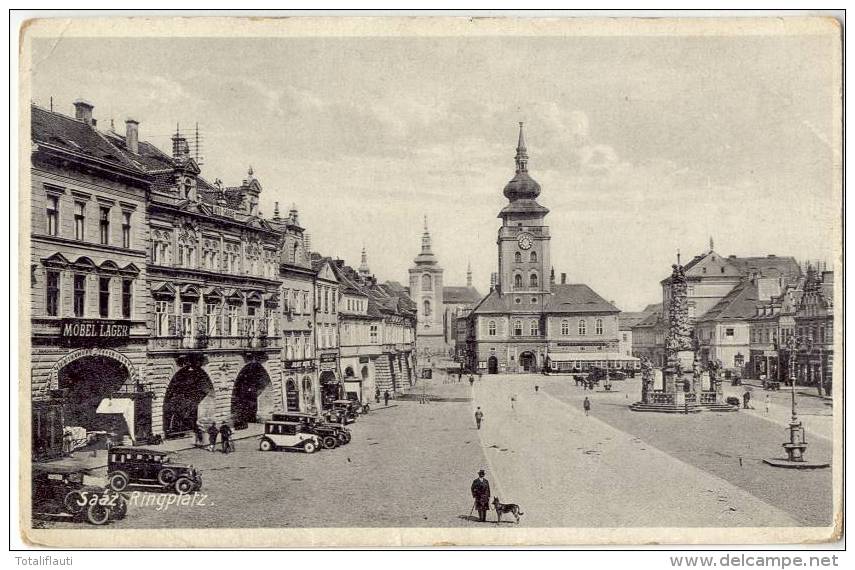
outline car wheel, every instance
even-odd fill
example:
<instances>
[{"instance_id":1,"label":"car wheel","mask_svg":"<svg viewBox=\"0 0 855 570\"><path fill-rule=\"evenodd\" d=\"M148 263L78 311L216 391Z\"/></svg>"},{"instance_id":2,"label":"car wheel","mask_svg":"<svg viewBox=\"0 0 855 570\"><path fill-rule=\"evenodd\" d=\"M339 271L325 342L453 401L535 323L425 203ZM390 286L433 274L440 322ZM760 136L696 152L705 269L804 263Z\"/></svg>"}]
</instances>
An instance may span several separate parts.
<instances>
[{"instance_id":1,"label":"car wheel","mask_svg":"<svg viewBox=\"0 0 855 570\"><path fill-rule=\"evenodd\" d=\"M159 471L158 476L158 481L162 486L167 487L171 486L175 481L177 479L177 475L173 469L169 468L164 468Z\"/></svg>"},{"instance_id":2,"label":"car wheel","mask_svg":"<svg viewBox=\"0 0 855 570\"><path fill-rule=\"evenodd\" d=\"M88 506L85 513L87 522L94 525L104 525L110 520L110 510L105 506L96 503Z\"/></svg>"},{"instance_id":3,"label":"car wheel","mask_svg":"<svg viewBox=\"0 0 855 570\"><path fill-rule=\"evenodd\" d=\"M347 434L344 432L340 432L336 435L338 440L341 445L347 444L348 442Z\"/></svg>"},{"instance_id":4,"label":"car wheel","mask_svg":"<svg viewBox=\"0 0 855 570\"><path fill-rule=\"evenodd\" d=\"M120 492L127 488L129 481L128 477L125 473L117 472L110 475L109 480L109 486L115 491Z\"/></svg>"},{"instance_id":5,"label":"car wheel","mask_svg":"<svg viewBox=\"0 0 855 570\"><path fill-rule=\"evenodd\" d=\"M66 494L63 500L63 506L66 511L67 512L73 515L78 515L83 512L86 505L86 499L80 491L75 490Z\"/></svg>"},{"instance_id":6,"label":"car wheel","mask_svg":"<svg viewBox=\"0 0 855 570\"><path fill-rule=\"evenodd\" d=\"M309 441L304 444L304 451L309 454L314 453L316 450L316 446L314 442Z\"/></svg>"},{"instance_id":7,"label":"car wheel","mask_svg":"<svg viewBox=\"0 0 855 570\"><path fill-rule=\"evenodd\" d=\"M194 491L195 483L187 477L180 477L175 483L175 488L176 492L180 495L184 495Z\"/></svg>"},{"instance_id":8,"label":"car wheel","mask_svg":"<svg viewBox=\"0 0 855 570\"><path fill-rule=\"evenodd\" d=\"M349 443L350 442L352 438L352 434L348 432L341 432L344 434L345 442L345 443Z\"/></svg>"},{"instance_id":9,"label":"car wheel","mask_svg":"<svg viewBox=\"0 0 855 570\"><path fill-rule=\"evenodd\" d=\"M332 449L334 448L339 444L336 438L332 436L326 436L321 440L323 448L328 449Z\"/></svg>"},{"instance_id":10,"label":"car wheel","mask_svg":"<svg viewBox=\"0 0 855 570\"><path fill-rule=\"evenodd\" d=\"M267 439L262 439L260 442L259 446L259 450L262 451L271 451L276 448L275 447L275 446L271 440Z\"/></svg>"}]
</instances>

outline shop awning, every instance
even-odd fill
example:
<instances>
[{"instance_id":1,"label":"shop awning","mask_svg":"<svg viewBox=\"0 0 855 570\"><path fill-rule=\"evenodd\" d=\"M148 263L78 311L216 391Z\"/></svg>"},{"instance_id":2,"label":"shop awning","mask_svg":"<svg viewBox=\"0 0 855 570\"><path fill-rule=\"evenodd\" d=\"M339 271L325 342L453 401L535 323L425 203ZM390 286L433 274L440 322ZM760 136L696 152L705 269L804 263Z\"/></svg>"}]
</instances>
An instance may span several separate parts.
<instances>
[{"instance_id":1,"label":"shop awning","mask_svg":"<svg viewBox=\"0 0 855 570\"><path fill-rule=\"evenodd\" d=\"M637 362L639 358L613 353L573 353L562 352L558 353L548 353L547 357L554 362L560 362L577 361L581 362L610 361Z\"/></svg>"},{"instance_id":2,"label":"shop awning","mask_svg":"<svg viewBox=\"0 0 855 570\"><path fill-rule=\"evenodd\" d=\"M132 439L135 433L134 426L134 400L126 398L106 398L100 402L96 411L97 414L118 414L123 416L129 428L129 434Z\"/></svg>"}]
</instances>

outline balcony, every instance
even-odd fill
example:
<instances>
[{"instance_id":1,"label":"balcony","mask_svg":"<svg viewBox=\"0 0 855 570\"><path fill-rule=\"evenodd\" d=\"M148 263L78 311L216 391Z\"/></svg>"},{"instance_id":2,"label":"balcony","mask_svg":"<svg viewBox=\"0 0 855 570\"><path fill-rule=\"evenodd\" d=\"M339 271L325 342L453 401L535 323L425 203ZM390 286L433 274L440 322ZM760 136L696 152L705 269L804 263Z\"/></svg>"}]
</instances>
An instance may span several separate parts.
<instances>
[{"instance_id":1,"label":"balcony","mask_svg":"<svg viewBox=\"0 0 855 570\"><path fill-rule=\"evenodd\" d=\"M281 337L255 336L193 336L173 337L156 337L149 339L148 346L149 351L161 352L208 351L223 351L252 349L267 350L280 350L282 346Z\"/></svg>"}]
</instances>

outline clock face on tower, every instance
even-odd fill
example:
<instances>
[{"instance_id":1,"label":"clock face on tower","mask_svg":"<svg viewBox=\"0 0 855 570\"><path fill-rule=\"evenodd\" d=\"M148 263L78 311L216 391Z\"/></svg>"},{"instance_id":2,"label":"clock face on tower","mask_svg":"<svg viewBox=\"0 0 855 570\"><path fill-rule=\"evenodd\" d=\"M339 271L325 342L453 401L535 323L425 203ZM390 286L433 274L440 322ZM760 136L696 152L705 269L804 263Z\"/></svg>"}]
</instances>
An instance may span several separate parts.
<instances>
[{"instance_id":1,"label":"clock face on tower","mask_svg":"<svg viewBox=\"0 0 855 570\"><path fill-rule=\"evenodd\" d=\"M524 232L519 234L518 239L518 243L520 248L524 250L530 249L533 243L533 239L531 234Z\"/></svg>"}]
</instances>

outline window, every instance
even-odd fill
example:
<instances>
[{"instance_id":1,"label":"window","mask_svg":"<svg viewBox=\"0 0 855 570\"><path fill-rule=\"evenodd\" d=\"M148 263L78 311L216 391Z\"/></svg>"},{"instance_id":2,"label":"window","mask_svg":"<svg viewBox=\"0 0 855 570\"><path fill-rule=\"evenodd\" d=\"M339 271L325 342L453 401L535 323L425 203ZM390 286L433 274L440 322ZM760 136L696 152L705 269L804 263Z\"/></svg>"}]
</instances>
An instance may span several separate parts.
<instances>
[{"instance_id":1,"label":"window","mask_svg":"<svg viewBox=\"0 0 855 570\"><path fill-rule=\"evenodd\" d=\"M622 340L623 342L627 342L628 340L628 335L625 333L623 333L622 336Z\"/></svg>"},{"instance_id":2,"label":"window","mask_svg":"<svg viewBox=\"0 0 855 570\"><path fill-rule=\"evenodd\" d=\"M73 298L73 306L74 316L79 317L83 317L85 313L86 275L74 275Z\"/></svg>"},{"instance_id":3,"label":"window","mask_svg":"<svg viewBox=\"0 0 855 570\"><path fill-rule=\"evenodd\" d=\"M514 298L515 304L521 304L521 298L519 297Z\"/></svg>"},{"instance_id":4,"label":"window","mask_svg":"<svg viewBox=\"0 0 855 570\"><path fill-rule=\"evenodd\" d=\"M595 326L595 334L598 335L602 335L603 333L603 323L602 319L596 319Z\"/></svg>"},{"instance_id":5,"label":"window","mask_svg":"<svg viewBox=\"0 0 855 570\"><path fill-rule=\"evenodd\" d=\"M518 321L514 321L514 336L522 336L522 325L521 321L517 320Z\"/></svg>"},{"instance_id":6,"label":"window","mask_svg":"<svg viewBox=\"0 0 855 570\"><path fill-rule=\"evenodd\" d=\"M229 336L239 336L238 327L238 305L228 305L227 315L227 319L228 331Z\"/></svg>"},{"instance_id":7,"label":"window","mask_svg":"<svg viewBox=\"0 0 855 570\"><path fill-rule=\"evenodd\" d=\"M422 277L422 290L427 291L433 290L432 289L432 279L430 275L425 273Z\"/></svg>"},{"instance_id":8,"label":"window","mask_svg":"<svg viewBox=\"0 0 855 570\"><path fill-rule=\"evenodd\" d=\"M85 239L84 227L85 225L85 202L75 201L75 239L81 241Z\"/></svg>"},{"instance_id":9,"label":"window","mask_svg":"<svg viewBox=\"0 0 855 570\"><path fill-rule=\"evenodd\" d=\"M565 320L561 320L561 334L564 335L569 335L569 321Z\"/></svg>"},{"instance_id":10,"label":"window","mask_svg":"<svg viewBox=\"0 0 855 570\"><path fill-rule=\"evenodd\" d=\"M129 279L123 279L122 284L122 317L127 319L131 318L132 296L133 281Z\"/></svg>"},{"instance_id":11,"label":"window","mask_svg":"<svg viewBox=\"0 0 855 570\"><path fill-rule=\"evenodd\" d=\"M46 275L46 314L49 316L58 316L59 312L60 280L60 273L57 271L48 271Z\"/></svg>"},{"instance_id":12,"label":"window","mask_svg":"<svg viewBox=\"0 0 855 570\"><path fill-rule=\"evenodd\" d=\"M523 279L521 274L516 274L514 277L514 286L517 288L522 288L523 284Z\"/></svg>"},{"instance_id":13,"label":"window","mask_svg":"<svg viewBox=\"0 0 855 570\"><path fill-rule=\"evenodd\" d=\"M729 337L733 337L734 335L734 329L732 328L726 328L725 331L725 336Z\"/></svg>"},{"instance_id":14,"label":"window","mask_svg":"<svg viewBox=\"0 0 855 570\"><path fill-rule=\"evenodd\" d=\"M99 316L102 318L109 318L110 287L110 283L111 279L108 277L101 277L99 280Z\"/></svg>"},{"instance_id":15,"label":"window","mask_svg":"<svg viewBox=\"0 0 855 570\"><path fill-rule=\"evenodd\" d=\"M491 320L488 324L488 335L491 336L496 336L496 322Z\"/></svg>"},{"instance_id":16,"label":"window","mask_svg":"<svg viewBox=\"0 0 855 570\"><path fill-rule=\"evenodd\" d=\"M531 263L535 263L538 261L538 257L536 252L532 251L530 254L530 261Z\"/></svg>"},{"instance_id":17,"label":"window","mask_svg":"<svg viewBox=\"0 0 855 570\"><path fill-rule=\"evenodd\" d=\"M586 335L586 321L583 319L581 319L578 324L578 334L581 335Z\"/></svg>"},{"instance_id":18,"label":"window","mask_svg":"<svg viewBox=\"0 0 855 570\"><path fill-rule=\"evenodd\" d=\"M536 304L538 302L538 298L536 297L531 297L530 301L532 305L533 304Z\"/></svg>"},{"instance_id":19,"label":"window","mask_svg":"<svg viewBox=\"0 0 855 570\"><path fill-rule=\"evenodd\" d=\"M155 301L155 336L168 336L168 317L171 303L167 301Z\"/></svg>"},{"instance_id":20,"label":"window","mask_svg":"<svg viewBox=\"0 0 855 570\"><path fill-rule=\"evenodd\" d=\"M424 300L423 305L423 311L425 316L428 317L431 315L431 304L429 300Z\"/></svg>"},{"instance_id":21,"label":"window","mask_svg":"<svg viewBox=\"0 0 855 570\"><path fill-rule=\"evenodd\" d=\"M378 342L378 325L370 325L370 340L371 344L377 344Z\"/></svg>"},{"instance_id":22,"label":"window","mask_svg":"<svg viewBox=\"0 0 855 570\"><path fill-rule=\"evenodd\" d=\"M331 291L331 296L332 300L331 305L331 313L334 314L336 313L336 307L338 303L338 297L339 297L336 291Z\"/></svg>"},{"instance_id":23,"label":"window","mask_svg":"<svg viewBox=\"0 0 855 570\"><path fill-rule=\"evenodd\" d=\"M110 223L109 218L110 212L110 208L102 206L100 210L99 227L100 243L105 245L109 243L109 225Z\"/></svg>"},{"instance_id":24,"label":"window","mask_svg":"<svg viewBox=\"0 0 855 570\"><path fill-rule=\"evenodd\" d=\"M516 252L515 253L515 262L517 263L521 263L522 261L522 256L520 252L518 251Z\"/></svg>"},{"instance_id":25,"label":"window","mask_svg":"<svg viewBox=\"0 0 855 570\"><path fill-rule=\"evenodd\" d=\"M47 197L46 219L47 227L47 234L54 236L58 235L59 217L59 196L49 195Z\"/></svg>"},{"instance_id":26,"label":"window","mask_svg":"<svg viewBox=\"0 0 855 570\"><path fill-rule=\"evenodd\" d=\"M534 321L530 321L530 336L538 336L539 332L538 322L533 320Z\"/></svg>"},{"instance_id":27,"label":"window","mask_svg":"<svg viewBox=\"0 0 855 570\"><path fill-rule=\"evenodd\" d=\"M536 273L532 273L530 276L530 287L534 288L538 287L538 277Z\"/></svg>"},{"instance_id":28,"label":"window","mask_svg":"<svg viewBox=\"0 0 855 570\"><path fill-rule=\"evenodd\" d=\"M131 212L123 212L122 239L122 246L125 248L131 248Z\"/></svg>"},{"instance_id":29,"label":"window","mask_svg":"<svg viewBox=\"0 0 855 570\"><path fill-rule=\"evenodd\" d=\"M219 336L219 304L210 302L206 304L205 314L207 324L206 331L207 336Z\"/></svg>"}]
</instances>

